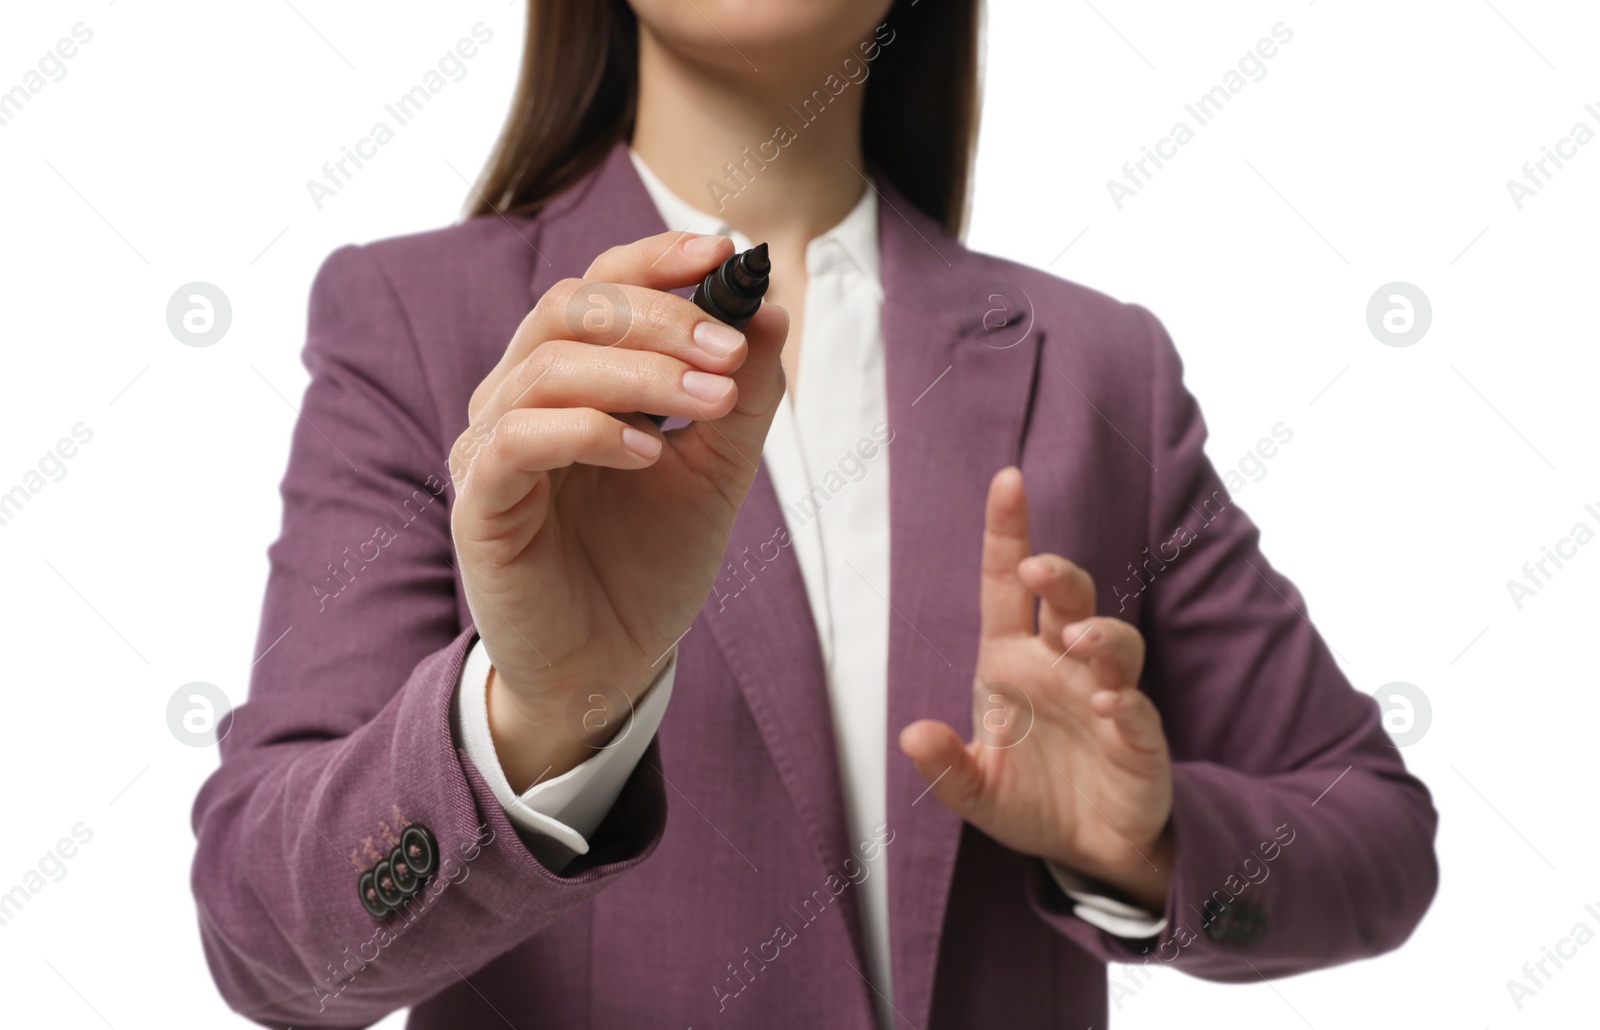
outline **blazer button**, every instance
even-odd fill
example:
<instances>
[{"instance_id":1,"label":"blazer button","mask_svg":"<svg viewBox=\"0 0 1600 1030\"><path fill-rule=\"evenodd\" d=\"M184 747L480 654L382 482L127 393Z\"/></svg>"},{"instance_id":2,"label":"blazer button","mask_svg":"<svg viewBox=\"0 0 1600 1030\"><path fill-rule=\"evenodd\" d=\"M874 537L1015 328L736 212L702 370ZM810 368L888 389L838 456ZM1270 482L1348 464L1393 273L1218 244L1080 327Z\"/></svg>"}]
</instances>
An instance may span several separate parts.
<instances>
[{"instance_id":1,"label":"blazer button","mask_svg":"<svg viewBox=\"0 0 1600 1030\"><path fill-rule=\"evenodd\" d=\"M372 872L376 893L386 907L397 910L405 900L405 895L399 890L390 866L389 860L385 859L374 866Z\"/></svg>"},{"instance_id":2,"label":"blazer button","mask_svg":"<svg viewBox=\"0 0 1600 1030\"><path fill-rule=\"evenodd\" d=\"M1225 943L1227 939L1227 925L1231 920L1231 905L1221 909L1216 915L1205 922L1204 927L1204 932L1209 939L1218 943Z\"/></svg>"},{"instance_id":3,"label":"blazer button","mask_svg":"<svg viewBox=\"0 0 1600 1030\"><path fill-rule=\"evenodd\" d=\"M406 827L402 833L398 848L403 854L409 873L417 878L419 882L427 879L435 870L438 864L438 849L437 842L430 830L421 824L414 823Z\"/></svg>"},{"instance_id":4,"label":"blazer button","mask_svg":"<svg viewBox=\"0 0 1600 1030\"><path fill-rule=\"evenodd\" d=\"M361 873L358 882L358 892L363 906L372 917L378 920L385 920L390 914L391 910L380 897L376 888L374 872L370 870Z\"/></svg>"},{"instance_id":5,"label":"blazer button","mask_svg":"<svg viewBox=\"0 0 1600 1030\"><path fill-rule=\"evenodd\" d=\"M388 865L398 889L404 896L409 898L415 894L421 886L421 879L411 869L400 846L396 846L388 858Z\"/></svg>"},{"instance_id":6,"label":"blazer button","mask_svg":"<svg viewBox=\"0 0 1600 1030\"><path fill-rule=\"evenodd\" d=\"M1268 919L1264 910L1256 906L1246 906L1240 914L1237 931L1239 945L1246 947L1257 946L1265 937L1268 925Z\"/></svg>"},{"instance_id":7,"label":"blazer button","mask_svg":"<svg viewBox=\"0 0 1600 1030\"><path fill-rule=\"evenodd\" d=\"M1242 947L1253 947L1264 939L1268 922L1265 912L1256 906L1234 902L1220 911L1214 919L1205 925L1205 933L1212 941Z\"/></svg>"}]
</instances>

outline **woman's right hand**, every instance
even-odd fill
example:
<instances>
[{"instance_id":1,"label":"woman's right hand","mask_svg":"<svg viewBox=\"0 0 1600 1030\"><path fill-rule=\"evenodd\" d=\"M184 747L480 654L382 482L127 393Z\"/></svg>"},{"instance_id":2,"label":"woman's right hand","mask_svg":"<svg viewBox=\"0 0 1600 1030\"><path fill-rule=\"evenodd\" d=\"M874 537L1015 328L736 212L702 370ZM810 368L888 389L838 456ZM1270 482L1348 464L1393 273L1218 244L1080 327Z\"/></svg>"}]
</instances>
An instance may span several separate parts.
<instances>
[{"instance_id":1,"label":"woman's right hand","mask_svg":"<svg viewBox=\"0 0 1600 1030\"><path fill-rule=\"evenodd\" d=\"M562 280L545 293L519 327L503 356L470 398L469 427L453 447L450 464L456 492L452 529L468 604L493 665L488 698L491 733L514 791L562 773L585 760L617 730L625 711L584 718L590 695L623 692L631 705L646 690L703 606L720 568L736 515L753 481L767 432L785 387L780 355L790 322L783 308L764 304L741 334L666 290L696 283L735 251L726 237L666 233L605 251L579 280ZM664 435L641 412L690 418L693 424Z\"/></svg>"}]
</instances>

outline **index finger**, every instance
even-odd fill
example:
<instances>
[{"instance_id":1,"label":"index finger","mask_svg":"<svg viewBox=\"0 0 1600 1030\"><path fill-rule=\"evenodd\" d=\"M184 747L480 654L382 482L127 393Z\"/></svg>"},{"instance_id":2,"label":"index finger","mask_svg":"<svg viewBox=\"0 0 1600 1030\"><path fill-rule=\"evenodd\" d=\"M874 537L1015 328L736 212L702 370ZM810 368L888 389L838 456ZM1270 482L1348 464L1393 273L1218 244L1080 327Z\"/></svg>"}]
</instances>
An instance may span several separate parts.
<instances>
[{"instance_id":1,"label":"index finger","mask_svg":"<svg viewBox=\"0 0 1600 1030\"><path fill-rule=\"evenodd\" d=\"M1031 552L1029 520L1022 474L1017 467L1009 467L998 472L991 482L988 495L981 567L980 611L981 635L987 637L1034 633L1034 596L1019 577L1018 566Z\"/></svg>"},{"instance_id":2,"label":"index finger","mask_svg":"<svg viewBox=\"0 0 1600 1030\"><path fill-rule=\"evenodd\" d=\"M674 231L660 234L610 248L596 258L584 274L583 279L640 286L658 290L667 290L695 284L734 253L734 244L729 237Z\"/></svg>"}]
</instances>

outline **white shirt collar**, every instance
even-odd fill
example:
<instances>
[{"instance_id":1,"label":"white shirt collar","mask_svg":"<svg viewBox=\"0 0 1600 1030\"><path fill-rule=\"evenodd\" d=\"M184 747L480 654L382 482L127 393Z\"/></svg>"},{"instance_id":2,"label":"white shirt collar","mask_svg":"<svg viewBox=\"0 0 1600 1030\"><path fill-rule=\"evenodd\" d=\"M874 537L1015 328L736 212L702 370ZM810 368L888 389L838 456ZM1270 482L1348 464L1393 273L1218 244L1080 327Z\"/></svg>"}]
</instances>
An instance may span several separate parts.
<instances>
[{"instance_id":1,"label":"white shirt collar","mask_svg":"<svg viewBox=\"0 0 1600 1030\"><path fill-rule=\"evenodd\" d=\"M878 223L877 189L869 183L856 205L837 225L810 241L807 247L808 272L815 273L830 251L841 252L869 282L881 292L881 271ZM703 211L674 193L630 147L629 154L635 168L658 211L669 228L700 234L728 235L742 248L747 249L752 243L734 230L718 215Z\"/></svg>"}]
</instances>

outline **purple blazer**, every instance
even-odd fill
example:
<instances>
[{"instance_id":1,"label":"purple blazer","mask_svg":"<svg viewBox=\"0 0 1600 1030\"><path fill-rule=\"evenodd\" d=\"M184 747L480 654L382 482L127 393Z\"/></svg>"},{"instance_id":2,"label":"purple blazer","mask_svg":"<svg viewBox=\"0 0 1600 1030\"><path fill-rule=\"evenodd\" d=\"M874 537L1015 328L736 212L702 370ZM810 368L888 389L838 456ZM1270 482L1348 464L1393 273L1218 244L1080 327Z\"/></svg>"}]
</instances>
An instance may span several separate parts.
<instances>
[{"instance_id":1,"label":"purple blazer","mask_svg":"<svg viewBox=\"0 0 1600 1030\"><path fill-rule=\"evenodd\" d=\"M1211 980L1253 982L1377 954L1403 942L1436 889L1435 810L1383 731L1375 702L1352 689L1306 617L1302 597L1259 553L1257 529L1231 500L1201 448L1207 432L1168 335L1148 312L1028 267L968 251L886 185L880 223L890 426L891 541L887 854L895 1009L911 1028L1106 1026L1108 961L1165 964ZM864 844L848 838L821 659L799 569L790 549L763 547L785 521L764 469L737 518L728 559L760 570L737 597L710 600L680 646L675 695L657 736L585 856L558 876L534 859L451 733L452 694L474 633L452 553L447 452L466 425L468 400L538 296L609 246L666 230L621 145L595 173L533 219L482 217L441 231L336 251L313 286L305 360L312 375L293 442L249 700L234 713L219 767L196 799L193 885L209 968L231 1006L263 1024L355 1028L409 1005L411 1028L870 1028L874 1014L849 860ZM1027 474L1036 549L1071 557L1096 578L1100 612L1133 621L1149 643L1143 687L1160 708L1174 757L1176 860L1164 934L1151 942L1123 942L1079 920L1038 859L1011 852L942 809L894 741L900 727L925 716L968 727L978 633L980 543L988 478L1011 462ZM357 884L414 824L429 828L440 852L434 878L404 910L380 922L363 907ZM995 328L996 292L1031 309L1031 320Z\"/></svg>"}]
</instances>

